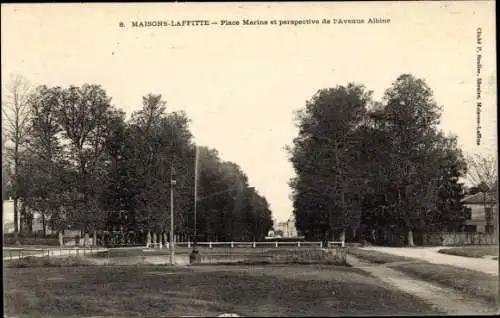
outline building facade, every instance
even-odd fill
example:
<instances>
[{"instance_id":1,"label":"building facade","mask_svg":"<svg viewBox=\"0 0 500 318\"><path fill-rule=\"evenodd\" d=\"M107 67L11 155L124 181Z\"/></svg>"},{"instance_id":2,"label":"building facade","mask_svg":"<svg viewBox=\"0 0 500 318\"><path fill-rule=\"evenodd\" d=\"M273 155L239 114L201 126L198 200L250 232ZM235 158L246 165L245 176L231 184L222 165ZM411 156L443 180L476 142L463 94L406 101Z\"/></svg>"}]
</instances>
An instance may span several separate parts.
<instances>
[{"instance_id":1,"label":"building facade","mask_svg":"<svg viewBox=\"0 0 500 318\"><path fill-rule=\"evenodd\" d=\"M464 205L470 209L470 213L467 215L466 220L465 231L470 232L474 232L490 234L495 233L498 219L498 203L495 197L490 194L480 192L476 194L465 197L462 201Z\"/></svg>"},{"instance_id":2,"label":"building facade","mask_svg":"<svg viewBox=\"0 0 500 318\"><path fill-rule=\"evenodd\" d=\"M295 225L295 219L293 215L286 221L282 222L278 222L277 218L274 221L274 234L280 236L284 238L297 237L297 233Z\"/></svg>"}]
</instances>

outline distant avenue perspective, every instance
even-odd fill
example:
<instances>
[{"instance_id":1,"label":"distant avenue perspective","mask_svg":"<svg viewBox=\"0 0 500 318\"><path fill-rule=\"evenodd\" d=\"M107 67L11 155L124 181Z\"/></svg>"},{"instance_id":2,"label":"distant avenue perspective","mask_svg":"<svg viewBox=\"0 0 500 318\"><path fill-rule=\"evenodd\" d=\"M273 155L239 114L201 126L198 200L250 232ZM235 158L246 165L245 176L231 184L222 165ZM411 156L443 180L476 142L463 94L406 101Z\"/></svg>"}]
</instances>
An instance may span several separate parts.
<instances>
[{"instance_id":1,"label":"distant avenue perspective","mask_svg":"<svg viewBox=\"0 0 500 318\"><path fill-rule=\"evenodd\" d=\"M254 187L238 164L221 160L216 149L194 143L188 113L168 111L167 99L157 93L144 96L140 108L128 116L112 102L104 87L94 84L64 87L42 85L33 87L25 77L16 74L6 87L2 100L2 177L5 285L4 311L7 316L283 316L312 316L416 314L493 314L498 309L498 182L496 157L480 154L466 154L458 147L456 138L438 129L441 111L426 80L404 73L388 87L382 100L375 100L367 86L351 83L318 90L295 115L298 134L286 148L296 175L288 182L293 192L293 210L287 220L276 219L265 197Z\"/></svg>"}]
</instances>

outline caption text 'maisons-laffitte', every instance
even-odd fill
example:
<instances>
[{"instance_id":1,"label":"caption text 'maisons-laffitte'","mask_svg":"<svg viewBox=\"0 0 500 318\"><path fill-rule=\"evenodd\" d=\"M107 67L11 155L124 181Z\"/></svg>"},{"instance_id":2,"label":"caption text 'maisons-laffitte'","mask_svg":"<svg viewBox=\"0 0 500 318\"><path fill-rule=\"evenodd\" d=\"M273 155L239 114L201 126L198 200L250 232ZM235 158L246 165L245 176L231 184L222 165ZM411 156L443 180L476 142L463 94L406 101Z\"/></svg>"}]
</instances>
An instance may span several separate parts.
<instances>
[{"instance_id":1,"label":"caption text 'maisons-laffitte'","mask_svg":"<svg viewBox=\"0 0 500 318\"><path fill-rule=\"evenodd\" d=\"M131 27L190 27L215 25L222 26L259 26L264 25L287 26L311 25L324 24L332 24L336 25L349 24L387 24L391 23L391 19L387 18L373 18L350 19L340 18L329 19L325 18L321 19L283 19L261 20L253 20L249 19L237 20L232 20L224 19L216 21L204 20L155 20L131 21ZM124 23L120 22L120 27L125 27Z\"/></svg>"}]
</instances>

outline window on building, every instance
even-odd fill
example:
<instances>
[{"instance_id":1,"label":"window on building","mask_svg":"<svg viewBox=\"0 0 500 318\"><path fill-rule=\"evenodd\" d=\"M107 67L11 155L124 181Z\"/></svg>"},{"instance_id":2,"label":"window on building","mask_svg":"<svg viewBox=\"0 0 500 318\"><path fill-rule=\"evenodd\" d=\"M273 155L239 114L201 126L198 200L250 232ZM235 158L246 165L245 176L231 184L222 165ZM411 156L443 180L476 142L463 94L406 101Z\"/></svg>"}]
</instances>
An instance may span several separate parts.
<instances>
[{"instance_id":1,"label":"window on building","mask_svg":"<svg viewBox=\"0 0 500 318\"><path fill-rule=\"evenodd\" d=\"M485 233L488 234L494 233L493 232L494 226L492 225L489 225L485 226Z\"/></svg>"},{"instance_id":2,"label":"window on building","mask_svg":"<svg viewBox=\"0 0 500 318\"><path fill-rule=\"evenodd\" d=\"M485 216L486 220L490 220L492 215L492 208L490 207L486 207L485 210Z\"/></svg>"},{"instance_id":3,"label":"window on building","mask_svg":"<svg viewBox=\"0 0 500 318\"><path fill-rule=\"evenodd\" d=\"M464 230L466 231L464 232L477 232L477 226L475 225L466 225Z\"/></svg>"},{"instance_id":4,"label":"window on building","mask_svg":"<svg viewBox=\"0 0 500 318\"><path fill-rule=\"evenodd\" d=\"M472 218L472 213L471 209L466 209L465 212L465 220L471 220Z\"/></svg>"}]
</instances>

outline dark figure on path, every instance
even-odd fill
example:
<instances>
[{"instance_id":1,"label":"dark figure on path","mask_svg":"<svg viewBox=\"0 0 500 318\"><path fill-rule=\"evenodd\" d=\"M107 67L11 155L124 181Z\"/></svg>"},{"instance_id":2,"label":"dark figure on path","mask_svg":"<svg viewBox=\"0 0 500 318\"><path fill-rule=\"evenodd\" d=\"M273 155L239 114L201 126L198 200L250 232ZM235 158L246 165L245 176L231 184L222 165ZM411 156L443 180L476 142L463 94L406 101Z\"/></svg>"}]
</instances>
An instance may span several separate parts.
<instances>
[{"instance_id":1,"label":"dark figure on path","mask_svg":"<svg viewBox=\"0 0 500 318\"><path fill-rule=\"evenodd\" d=\"M189 258L190 262L190 264L194 264L199 263L199 259L200 257L199 252L196 247L197 246L194 246Z\"/></svg>"}]
</instances>

